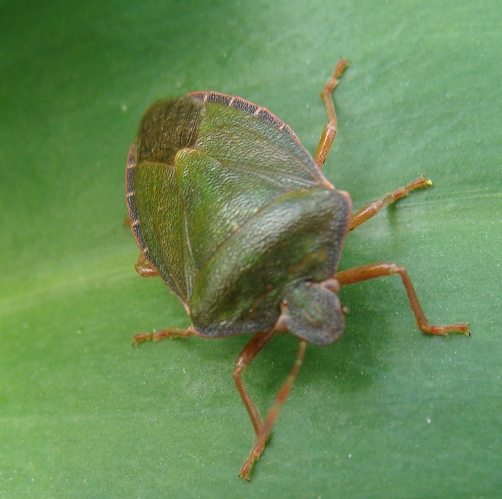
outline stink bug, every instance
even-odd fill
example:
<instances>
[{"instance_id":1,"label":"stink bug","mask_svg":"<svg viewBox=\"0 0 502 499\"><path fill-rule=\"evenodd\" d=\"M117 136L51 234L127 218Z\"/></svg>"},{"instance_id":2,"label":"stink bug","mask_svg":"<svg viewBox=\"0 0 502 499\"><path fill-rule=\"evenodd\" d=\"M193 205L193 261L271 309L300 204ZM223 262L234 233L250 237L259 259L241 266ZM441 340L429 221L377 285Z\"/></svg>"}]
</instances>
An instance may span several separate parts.
<instances>
[{"instance_id":1,"label":"stink bug","mask_svg":"<svg viewBox=\"0 0 502 499\"><path fill-rule=\"evenodd\" d=\"M344 311L338 297L339 287L370 279L397 274L401 277L419 328L425 333L443 335L454 331L469 334L467 324L432 326L424 313L405 268L393 263L376 263L337 272L337 266L346 234L377 214L383 207L430 183L422 177L353 213L350 194L336 189L320 172L337 132L337 121L332 94L349 62L341 59L320 95L329 115L315 155L311 157L290 127L266 109L242 99L214 92L194 92L179 98L156 102L149 107L142 118L135 142L129 150L126 169L126 198L131 228L141 252L135 269L142 276L160 276L184 306L191 322L187 329L169 328L155 333L135 335L134 342L195 335L208 338L255 333L236 360L233 377L256 434L255 443L239 474L248 480L252 466L262 453L281 406L287 398L301 365L307 343L326 346L340 337L344 327ZM242 381L241 374L274 334L289 332L299 338L299 348L293 368L266 417L262 419Z\"/></svg>"}]
</instances>

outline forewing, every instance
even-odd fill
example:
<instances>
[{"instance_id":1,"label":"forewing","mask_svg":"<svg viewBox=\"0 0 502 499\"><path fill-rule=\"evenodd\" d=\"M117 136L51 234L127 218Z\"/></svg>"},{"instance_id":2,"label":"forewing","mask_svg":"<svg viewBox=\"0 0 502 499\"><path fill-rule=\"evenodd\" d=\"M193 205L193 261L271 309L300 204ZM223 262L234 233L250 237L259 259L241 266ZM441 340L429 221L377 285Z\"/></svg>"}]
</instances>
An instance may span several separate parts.
<instances>
[{"instance_id":1,"label":"forewing","mask_svg":"<svg viewBox=\"0 0 502 499\"><path fill-rule=\"evenodd\" d=\"M285 131L277 124L273 124L260 117L260 107L253 115L237 107L212 103L207 103L205 107L204 114L199 124L199 128L194 148L203 151L224 165L251 171L271 183L276 184L288 190L294 190L321 185L330 185L317 166L310 155L297 140L295 136ZM233 102L246 102L236 97Z\"/></svg>"},{"instance_id":2,"label":"forewing","mask_svg":"<svg viewBox=\"0 0 502 499\"><path fill-rule=\"evenodd\" d=\"M181 191L182 202L187 222L187 237L197 268L201 268L226 240L261 209L285 193L320 186L331 186L289 127L264 109L239 98L212 93L200 95L207 100L199 117L196 139L189 147L178 151L175 160L175 168Z\"/></svg>"},{"instance_id":3,"label":"forewing","mask_svg":"<svg viewBox=\"0 0 502 499\"><path fill-rule=\"evenodd\" d=\"M192 293L196 269L187 240L185 213L177 179L172 166L164 164L145 162L128 169L130 189L132 195L128 193L129 200L133 199L137 216L141 223L138 228L141 240L137 238L143 253L158 270L166 283L186 306Z\"/></svg>"}]
</instances>

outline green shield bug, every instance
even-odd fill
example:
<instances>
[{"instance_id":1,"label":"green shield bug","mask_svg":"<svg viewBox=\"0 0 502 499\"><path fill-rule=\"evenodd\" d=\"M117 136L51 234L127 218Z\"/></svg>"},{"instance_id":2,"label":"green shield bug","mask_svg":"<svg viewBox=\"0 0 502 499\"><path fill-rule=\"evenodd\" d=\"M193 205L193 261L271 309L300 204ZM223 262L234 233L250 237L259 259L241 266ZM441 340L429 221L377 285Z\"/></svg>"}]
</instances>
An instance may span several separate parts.
<instances>
[{"instance_id":1,"label":"green shield bug","mask_svg":"<svg viewBox=\"0 0 502 499\"><path fill-rule=\"evenodd\" d=\"M255 333L236 360L233 375L239 393L250 417L256 436L255 443L239 474L249 480L252 465L262 453L281 406L288 396L301 365L307 343L326 346L340 337L344 327L344 311L338 297L339 287L370 279L397 274L401 277L419 328L425 333L441 335L456 331L469 335L467 324L432 326L424 313L405 268L389 262L371 264L337 272L337 266L345 235L375 215L385 206L430 183L422 177L353 213L349 194L336 189L322 174L321 169L337 132L337 122L332 93L349 62L341 59L321 94L329 117L314 157L305 150L291 128L267 110L240 98L213 92L194 92L179 98L157 102L150 106L142 118L135 143L130 148L126 169L126 198L131 228L141 252L135 269L144 277L160 276L185 307L192 323L185 329L169 328L155 333L135 335L134 342L195 335L210 338ZM262 419L240 376L258 353L275 334L289 332L299 338L299 348L293 368L266 417Z\"/></svg>"}]
</instances>

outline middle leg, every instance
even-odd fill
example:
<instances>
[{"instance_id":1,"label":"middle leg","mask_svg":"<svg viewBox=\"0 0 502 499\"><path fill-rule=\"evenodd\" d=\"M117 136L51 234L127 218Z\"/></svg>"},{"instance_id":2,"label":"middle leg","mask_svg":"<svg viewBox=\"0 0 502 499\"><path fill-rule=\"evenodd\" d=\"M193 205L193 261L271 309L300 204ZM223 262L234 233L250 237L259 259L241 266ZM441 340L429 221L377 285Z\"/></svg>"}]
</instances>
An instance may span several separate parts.
<instances>
[{"instance_id":1,"label":"middle leg","mask_svg":"<svg viewBox=\"0 0 502 499\"><path fill-rule=\"evenodd\" d=\"M193 327L194 326L190 326L186 329L172 328L168 328L152 333L141 333L134 335L133 340L133 345L136 346L140 343L147 341L159 341L163 339L170 338L184 338L198 335L196 331Z\"/></svg>"},{"instance_id":2,"label":"middle leg","mask_svg":"<svg viewBox=\"0 0 502 499\"><path fill-rule=\"evenodd\" d=\"M377 214L383 207L392 203L408 195L409 192L415 189L425 187L432 185L431 181L422 176L409 184L383 196L382 198L365 206L352 215L350 221L348 230L351 231Z\"/></svg>"}]
</instances>

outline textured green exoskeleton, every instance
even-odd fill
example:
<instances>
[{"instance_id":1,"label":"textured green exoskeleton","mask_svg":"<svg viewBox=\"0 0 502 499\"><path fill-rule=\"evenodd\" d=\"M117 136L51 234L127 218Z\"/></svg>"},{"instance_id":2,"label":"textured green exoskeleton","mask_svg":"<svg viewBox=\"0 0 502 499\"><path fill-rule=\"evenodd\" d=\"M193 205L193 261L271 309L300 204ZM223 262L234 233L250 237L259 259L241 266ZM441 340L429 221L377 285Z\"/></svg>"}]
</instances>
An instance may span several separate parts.
<instances>
[{"instance_id":1,"label":"textured green exoskeleton","mask_svg":"<svg viewBox=\"0 0 502 499\"><path fill-rule=\"evenodd\" d=\"M286 398L301 364L306 344L327 345L341 336L344 324L344 314L337 294L340 286L385 275L400 274L420 329L431 334L445 334L449 331L468 332L467 325L431 326L421 308L406 271L393 263L372 264L336 273L345 234L373 216L384 206L406 195L410 190L430 184L421 178L352 214L350 194L335 189L320 171L336 133L336 117L331 94L348 62L341 60L321 95L328 111L328 121L314 159L302 146L292 130L269 111L240 98L212 92L195 92L179 98L154 103L143 116L135 142L130 148L126 171L126 197L131 227L141 252L136 269L143 276L159 275L183 304L192 323L186 330L170 328L153 334L136 335L135 341L177 336L222 337L246 333L256 333L235 362L234 378L257 435L256 443L240 474L248 479L252 464L261 454L280 407ZM300 339L300 348L293 370L266 419L262 420L241 379L241 373L276 332L290 332Z\"/></svg>"},{"instance_id":2,"label":"textured green exoskeleton","mask_svg":"<svg viewBox=\"0 0 502 499\"><path fill-rule=\"evenodd\" d=\"M194 327L201 336L216 337L269 330L273 328L279 316L281 302L288 301L290 315L289 332L318 345L331 343L342 333L343 315L337 295L321 283L334 275L349 220L351 203L349 196L334 189L293 134L279 127L284 125L267 111L258 115L247 112L250 104L238 98L226 103L220 94L193 94L177 99L155 103L146 113L140 126L136 145L131 151L128 173L128 202L134 232L146 258L157 270L188 311Z\"/></svg>"}]
</instances>

